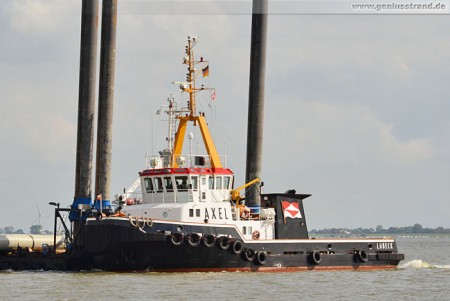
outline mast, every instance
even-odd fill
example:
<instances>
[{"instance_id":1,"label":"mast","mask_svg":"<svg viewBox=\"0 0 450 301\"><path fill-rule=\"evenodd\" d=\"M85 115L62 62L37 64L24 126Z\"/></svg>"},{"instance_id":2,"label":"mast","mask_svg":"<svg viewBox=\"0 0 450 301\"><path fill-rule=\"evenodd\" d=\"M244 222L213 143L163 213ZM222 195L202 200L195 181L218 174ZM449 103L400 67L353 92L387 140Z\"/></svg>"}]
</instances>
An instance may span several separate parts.
<instances>
[{"instance_id":1,"label":"mast","mask_svg":"<svg viewBox=\"0 0 450 301\"><path fill-rule=\"evenodd\" d=\"M168 141L168 149L170 153L173 151L174 135L174 130L176 123L176 104L173 97L171 95L168 99L169 105L169 109L167 113L169 117L168 132L167 143Z\"/></svg>"},{"instance_id":2,"label":"mast","mask_svg":"<svg viewBox=\"0 0 450 301\"><path fill-rule=\"evenodd\" d=\"M188 44L186 48L186 53L188 56L188 68L187 81L189 84L189 91L186 91L189 93L190 97L189 103L190 113L190 117L195 117L196 115L196 105L195 82L196 78L195 73L194 63L195 65L194 57L193 48L197 43L196 39L199 37L188 37Z\"/></svg>"},{"instance_id":3,"label":"mast","mask_svg":"<svg viewBox=\"0 0 450 301\"><path fill-rule=\"evenodd\" d=\"M189 115L183 116L178 116L179 122L178 128L175 137L171 167L178 168L177 159L181 156L187 126L188 122L193 122L194 126L199 126L207 153L208 153L212 168L222 168L219 156L210 133L203 113L197 115L196 106L196 99L195 95L198 91L211 90L202 86L201 88L197 88L195 84L196 78L196 72L195 65L202 63L209 63L201 58L200 61L195 61L193 49L197 43L198 37L188 37L188 42L185 48L186 56L182 63L188 65L187 82L173 82L179 85L180 89L184 92L189 93Z\"/></svg>"}]
</instances>

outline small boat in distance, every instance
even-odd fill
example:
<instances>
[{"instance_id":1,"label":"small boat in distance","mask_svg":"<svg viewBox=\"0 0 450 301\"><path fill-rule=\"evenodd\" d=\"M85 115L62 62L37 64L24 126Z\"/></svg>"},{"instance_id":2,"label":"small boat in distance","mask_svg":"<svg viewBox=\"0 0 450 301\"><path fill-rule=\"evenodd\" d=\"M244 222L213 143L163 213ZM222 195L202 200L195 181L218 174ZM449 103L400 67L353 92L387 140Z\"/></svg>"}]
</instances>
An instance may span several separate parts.
<instances>
[{"instance_id":1,"label":"small boat in distance","mask_svg":"<svg viewBox=\"0 0 450 301\"><path fill-rule=\"evenodd\" d=\"M391 238L351 238L345 239L309 238L303 201L311 195L294 192L258 194L260 207L248 207L240 191L261 181L257 178L239 187L234 189L234 174L225 164L225 157L219 156L209 130L204 113L197 112L196 93L212 90L196 84L197 75L209 73L209 62L202 58L195 60L193 48L197 45L198 37L188 37L183 63L188 67L186 82L176 82L182 91L190 96L187 107L179 108L173 98L169 98L165 112L168 116L168 146L157 155L147 158L146 168L139 172L139 178L128 193L118 196L116 209L102 207L91 210L78 233L74 233L73 248L67 258L66 269L73 270L101 269L109 271L205 272L214 271L248 271L275 272L313 270L363 270L396 268L405 255L398 252L395 240ZM202 154L184 153L183 149L188 123L199 127L206 152ZM131 197L133 189L141 187L142 195L138 197Z\"/></svg>"}]
</instances>

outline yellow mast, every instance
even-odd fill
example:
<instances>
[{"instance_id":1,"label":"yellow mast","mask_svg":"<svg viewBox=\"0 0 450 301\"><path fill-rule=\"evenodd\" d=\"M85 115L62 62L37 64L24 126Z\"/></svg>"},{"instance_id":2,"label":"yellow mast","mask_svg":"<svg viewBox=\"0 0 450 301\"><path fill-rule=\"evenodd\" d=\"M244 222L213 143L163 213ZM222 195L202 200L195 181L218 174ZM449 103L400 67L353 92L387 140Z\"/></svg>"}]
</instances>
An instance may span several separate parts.
<instances>
[{"instance_id":1,"label":"yellow mast","mask_svg":"<svg viewBox=\"0 0 450 301\"><path fill-rule=\"evenodd\" d=\"M179 119L179 124L174 143L173 154L172 167L178 167L177 160L181 155L186 131L187 124L189 121L193 122L194 126L199 125L205 147L210 159L212 169L213 168L222 168L221 162L208 128L204 115L204 114L197 115L196 108L196 101L195 97L197 91L208 90L204 88L197 89L195 85L195 63L203 63L203 61L195 61L194 57L193 48L197 43L198 37L188 37L188 43L186 47L186 56L183 63L188 65L187 83L181 83L179 88L183 91L189 93L189 107L190 111L189 115L176 117Z\"/></svg>"}]
</instances>

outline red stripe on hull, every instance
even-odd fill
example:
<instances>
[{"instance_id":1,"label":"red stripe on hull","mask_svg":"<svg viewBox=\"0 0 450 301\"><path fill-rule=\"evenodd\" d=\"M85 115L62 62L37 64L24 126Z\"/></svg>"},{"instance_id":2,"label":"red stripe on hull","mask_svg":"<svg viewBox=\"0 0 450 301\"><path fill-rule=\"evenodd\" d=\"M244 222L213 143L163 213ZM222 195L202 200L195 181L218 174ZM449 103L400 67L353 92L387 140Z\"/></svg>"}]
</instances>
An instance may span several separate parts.
<instances>
[{"instance_id":1,"label":"red stripe on hull","mask_svg":"<svg viewBox=\"0 0 450 301\"><path fill-rule=\"evenodd\" d=\"M396 265L386 265L384 266L360 266L356 267L352 266L323 266L301 267L264 267L260 266L256 267L228 268L206 268L184 269L164 269L152 270L130 271L117 271L120 272L150 272L173 273L200 272L272 272L294 272L321 271L360 271L383 270L389 270L398 268Z\"/></svg>"}]
</instances>

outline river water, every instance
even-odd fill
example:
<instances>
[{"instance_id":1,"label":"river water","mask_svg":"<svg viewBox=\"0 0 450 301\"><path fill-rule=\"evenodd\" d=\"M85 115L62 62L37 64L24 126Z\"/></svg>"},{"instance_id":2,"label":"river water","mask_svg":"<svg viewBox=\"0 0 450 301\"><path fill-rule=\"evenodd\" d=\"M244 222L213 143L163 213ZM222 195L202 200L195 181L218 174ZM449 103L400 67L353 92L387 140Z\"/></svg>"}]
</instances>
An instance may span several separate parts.
<instances>
[{"instance_id":1,"label":"river water","mask_svg":"<svg viewBox=\"0 0 450 301\"><path fill-rule=\"evenodd\" d=\"M350 271L322 272L316 271L289 273L262 273L240 272L204 273L127 273L85 272L78 273L68 272L46 272L42 271L28 272L18 272L6 271L0 272L0 300L211 300L382 300L450 300L450 238L429 238L425 237L415 238L397 238L399 251L405 253L406 258L396 270L378 271Z\"/></svg>"}]
</instances>

